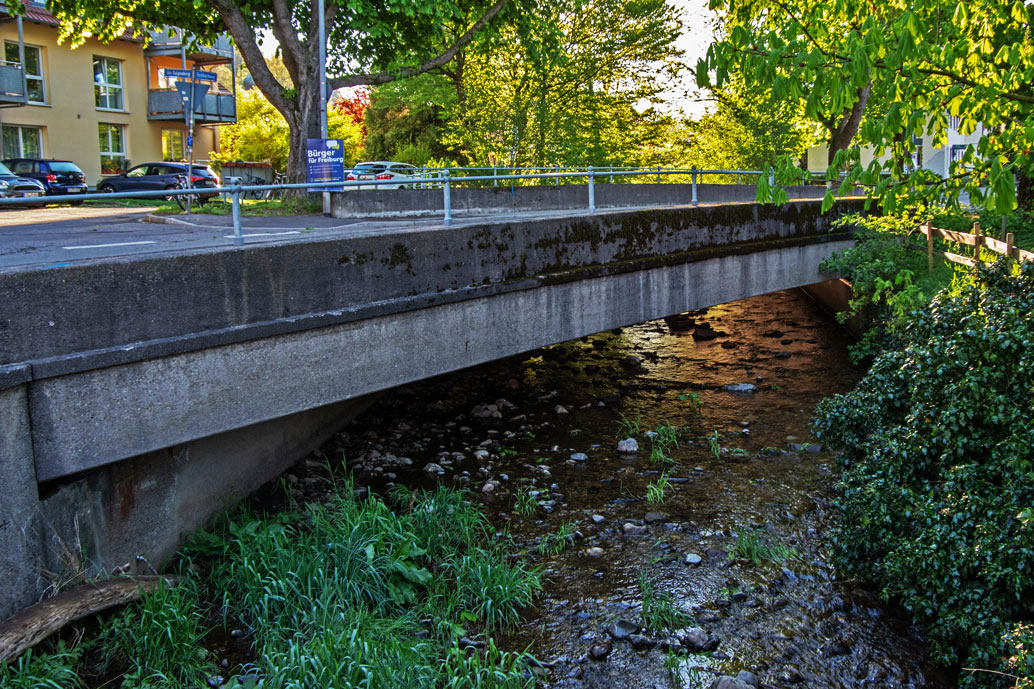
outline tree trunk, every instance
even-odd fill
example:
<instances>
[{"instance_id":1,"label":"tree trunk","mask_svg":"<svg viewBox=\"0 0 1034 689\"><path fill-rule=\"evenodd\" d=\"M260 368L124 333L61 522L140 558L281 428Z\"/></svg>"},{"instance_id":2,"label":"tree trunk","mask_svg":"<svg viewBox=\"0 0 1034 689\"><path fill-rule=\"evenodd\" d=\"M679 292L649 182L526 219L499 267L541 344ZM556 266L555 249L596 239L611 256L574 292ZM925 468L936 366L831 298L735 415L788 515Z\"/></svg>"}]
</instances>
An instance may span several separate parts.
<instances>
[{"instance_id":1,"label":"tree trunk","mask_svg":"<svg viewBox=\"0 0 1034 689\"><path fill-rule=\"evenodd\" d=\"M1034 210L1034 179L1028 176L1022 171L1018 171L1016 175L1017 181L1017 209L1028 211Z\"/></svg>"},{"instance_id":2,"label":"tree trunk","mask_svg":"<svg viewBox=\"0 0 1034 689\"><path fill-rule=\"evenodd\" d=\"M863 87L857 90L857 99L853 106L843 112L840 120L830 130L830 138L828 148L827 166L832 166L836 153L849 147L860 125L868 99L871 93L872 82L870 81Z\"/></svg>"}]
</instances>

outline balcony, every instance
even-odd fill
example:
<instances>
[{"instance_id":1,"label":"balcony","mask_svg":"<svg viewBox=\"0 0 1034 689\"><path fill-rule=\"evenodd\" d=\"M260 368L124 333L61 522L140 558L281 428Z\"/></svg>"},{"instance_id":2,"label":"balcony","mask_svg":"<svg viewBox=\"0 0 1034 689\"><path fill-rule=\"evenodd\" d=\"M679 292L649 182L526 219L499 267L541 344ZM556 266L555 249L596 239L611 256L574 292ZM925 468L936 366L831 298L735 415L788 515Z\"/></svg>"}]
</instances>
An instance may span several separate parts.
<instances>
[{"instance_id":1,"label":"balcony","mask_svg":"<svg viewBox=\"0 0 1034 689\"><path fill-rule=\"evenodd\" d=\"M233 61L233 46L228 36L220 35L212 46L191 46L193 36L175 27L167 27L161 31L150 32L151 42L145 50L145 55L149 57L159 57L163 56L184 57L198 65L208 65L229 63Z\"/></svg>"},{"instance_id":2,"label":"balcony","mask_svg":"<svg viewBox=\"0 0 1034 689\"><path fill-rule=\"evenodd\" d=\"M233 94L228 92L205 93L204 99L197 99L194 105L195 123L200 124L229 123L236 123L235 99ZM148 120L171 120L184 121L184 106L177 88L171 89L155 89L149 90L148 101Z\"/></svg>"},{"instance_id":3,"label":"balcony","mask_svg":"<svg viewBox=\"0 0 1034 689\"><path fill-rule=\"evenodd\" d=\"M27 99L22 65L5 61L0 61L0 107L26 104Z\"/></svg>"}]
</instances>

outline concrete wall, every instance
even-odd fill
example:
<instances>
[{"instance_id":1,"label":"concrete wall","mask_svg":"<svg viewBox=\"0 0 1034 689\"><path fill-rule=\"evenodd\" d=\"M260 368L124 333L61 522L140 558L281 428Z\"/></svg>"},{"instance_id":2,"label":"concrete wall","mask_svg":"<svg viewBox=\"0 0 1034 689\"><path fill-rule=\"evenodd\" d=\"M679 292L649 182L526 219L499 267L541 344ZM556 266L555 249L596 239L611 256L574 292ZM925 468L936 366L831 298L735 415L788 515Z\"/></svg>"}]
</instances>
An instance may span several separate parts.
<instances>
[{"instance_id":1,"label":"concrete wall","mask_svg":"<svg viewBox=\"0 0 1034 689\"><path fill-rule=\"evenodd\" d=\"M126 153L131 164L162 160L162 129L186 129L182 121L148 121L148 74L142 44L136 41L118 40L105 44L90 38L80 47L71 50L67 41L58 45L58 27L35 23L26 18L23 30L25 44L41 48L46 96L46 105L28 105L0 110L0 124L40 127L43 134L44 157L72 160L84 171L88 185L95 185L101 174L98 123L116 124L125 126ZM93 73L93 56L113 58L122 62L124 112L98 110L95 103ZM199 128L195 141L195 158L206 159L219 140L215 128ZM17 31L13 20L0 24L0 41L17 41ZM1 158L15 157L15 152L3 150Z\"/></svg>"},{"instance_id":2,"label":"concrete wall","mask_svg":"<svg viewBox=\"0 0 1034 689\"><path fill-rule=\"evenodd\" d=\"M158 259L118 259L52 270L0 272L0 292L10 296L0 317L0 346L7 366L0 368L0 447L6 491L0 521L0 548L7 555L0 587L0 617L44 589L44 572L108 571L140 554L156 564L173 551L183 535L222 508L225 499L247 494L305 454L361 410L380 390L615 327L818 281L820 260L854 243L846 234L832 234L814 202L777 208L753 205L617 213L593 217L431 230L349 240L323 240L186 254Z\"/></svg>"},{"instance_id":3,"label":"concrete wall","mask_svg":"<svg viewBox=\"0 0 1034 689\"><path fill-rule=\"evenodd\" d=\"M520 187L469 188L454 184L450 191L450 204L455 213L473 213L506 210L556 210L588 208L588 184L543 185ZM429 214L428 208L440 213L443 206L443 191L439 189L401 189L369 190L362 189L332 194L332 212L335 217L347 218L364 217L422 216ZM691 204L692 184L679 183L609 184L596 182L594 186L595 205L599 209ZM753 203L756 199L756 185L716 184L699 183L697 187L698 203ZM786 189L791 200L822 198L826 188L819 186L797 186Z\"/></svg>"}]
</instances>

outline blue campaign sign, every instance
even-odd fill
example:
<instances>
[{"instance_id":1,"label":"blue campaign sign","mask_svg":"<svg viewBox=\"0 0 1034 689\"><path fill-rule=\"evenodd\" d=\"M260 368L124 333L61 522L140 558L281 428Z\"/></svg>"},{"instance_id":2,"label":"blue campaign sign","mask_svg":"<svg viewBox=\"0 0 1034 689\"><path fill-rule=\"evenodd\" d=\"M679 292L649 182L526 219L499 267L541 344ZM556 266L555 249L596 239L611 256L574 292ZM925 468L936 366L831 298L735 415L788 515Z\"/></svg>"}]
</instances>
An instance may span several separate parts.
<instances>
[{"instance_id":1,"label":"blue campaign sign","mask_svg":"<svg viewBox=\"0 0 1034 689\"><path fill-rule=\"evenodd\" d=\"M194 73L194 78L198 80L209 81L217 81L217 74L212 72L196 70Z\"/></svg>"},{"instance_id":2,"label":"blue campaign sign","mask_svg":"<svg viewBox=\"0 0 1034 689\"><path fill-rule=\"evenodd\" d=\"M343 140L337 139L307 139L307 183L344 182L345 170L345 160ZM309 192L336 191L343 191L343 187L328 187L324 188L308 188Z\"/></svg>"},{"instance_id":3,"label":"blue campaign sign","mask_svg":"<svg viewBox=\"0 0 1034 689\"><path fill-rule=\"evenodd\" d=\"M192 70L166 68L163 70L166 78L192 78Z\"/></svg>"}]
</instances>

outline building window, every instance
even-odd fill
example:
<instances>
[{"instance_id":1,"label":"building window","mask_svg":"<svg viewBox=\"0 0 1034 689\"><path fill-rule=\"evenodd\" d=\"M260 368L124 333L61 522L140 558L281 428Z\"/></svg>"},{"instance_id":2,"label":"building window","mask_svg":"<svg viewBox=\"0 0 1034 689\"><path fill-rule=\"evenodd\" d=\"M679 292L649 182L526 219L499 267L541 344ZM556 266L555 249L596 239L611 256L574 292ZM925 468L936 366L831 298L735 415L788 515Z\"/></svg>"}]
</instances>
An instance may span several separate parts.
<instances>
[{"instance_id":1,"label":"building window","mask_svg":"<svg viewBox=\"0 0 1034 689\"><path fill-rule=\"evenodd\" d=\"M25 45L24 50L25 63L24 67L26 82L28 103L46 104L46 96L43 73L42 51L39 47ZM5 52L4 59L9 63L20 64L18 43L6 41L4 47Z\"/></svg>"},{"instance_id":2,"label":"building window","mask_svg":"<svg viewBox=\"0 0 1034 689\"><path fill-rule=\"evenodd\" d=\"M96 108L110 110L124 110L123 87L121 61L109 58L93 57L93 68Z\"/></svg>"},{"instance_id":3,"label":"building window","mask_svg":"<svg viewBox=\"0 0 1034 689\"><path fill-rule=\"evenodd\" d=\"M111 174L116 173L126 168L127 164L125 149L125 140L124 129L123 125L99 123L98 127L101 170L103 174Z\"/></svg>"},{"instance_id":4,"label":"building window","mask_svg":"<svg viewBox=\"0 0 1034 689\"><path fill-rule=\"evenodd\" d=\"M961 116L948 116L948 122L949 128L957 132L960 130L961 124Z\"/></svg>"},{"instance_id":5,"label":"building window","mask_svg":"<svg viewBox=\"0 0 1034 689\"><path fill-rule=\"evenodd\" d=\"M4 124L2 128L2 153L4 158L29 157L42 157L43 150L42 141L42 130L38 127L28 127L9 125Z\"/></svg>"},{"instance_id":6,"label":"building window","mask_svg":"<svg viewBox=\"0 0 1034 689\"><path fill-rule=\"evenodd\" d=\"M164 161L180 161L184 159L184 132L181 130L162 130L162 152Z\"/></svg>"},{"instance_id":7,"label":"building window","mask_svg":"<svg viewBox=\"0 0 1034 689\"><path fill-rule=\"evenodd\" d=\"M912 142L915 148L912 157L914 169L918 169L922 168L924 160L923 157L923 142L921 138L917 137L913 137Z\"/></svg>"}]
</instances>

